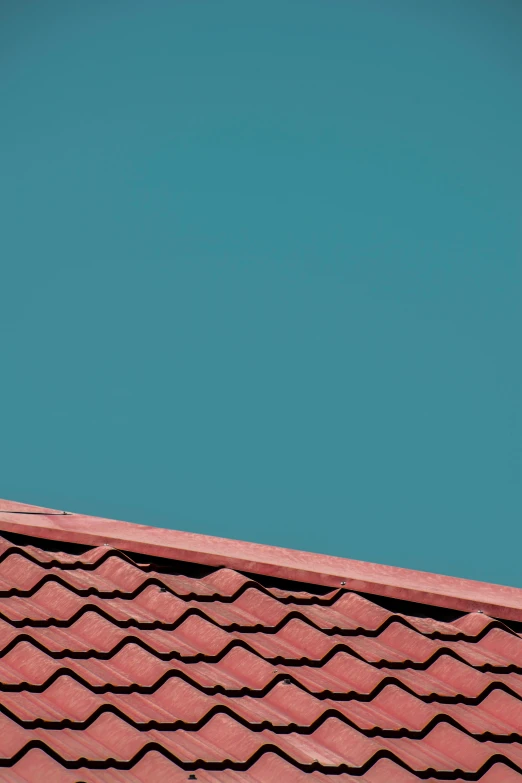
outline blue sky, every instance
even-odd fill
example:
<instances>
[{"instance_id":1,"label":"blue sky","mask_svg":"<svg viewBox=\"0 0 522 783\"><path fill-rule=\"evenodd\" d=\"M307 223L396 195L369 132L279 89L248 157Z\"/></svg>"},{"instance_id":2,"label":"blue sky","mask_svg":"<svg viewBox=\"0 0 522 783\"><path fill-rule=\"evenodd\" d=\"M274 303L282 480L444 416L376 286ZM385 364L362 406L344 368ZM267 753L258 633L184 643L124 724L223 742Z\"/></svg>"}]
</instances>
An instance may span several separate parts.
<instances>
[{"instance_id":1,"label":"blue sky","mask_svg":"<svg viewBox=\"0 0 522 783\"><path fill-rule=\"evenodd\" d=\"M0 497L133 521L287 546L522 586L518 552L522 541L521 421L522 101L522 5L518 2L354 2L179 2L157 0L16 2L2 6L0 30L1 293L0 323L1 403Z\"/></svg>"}]
</instances>

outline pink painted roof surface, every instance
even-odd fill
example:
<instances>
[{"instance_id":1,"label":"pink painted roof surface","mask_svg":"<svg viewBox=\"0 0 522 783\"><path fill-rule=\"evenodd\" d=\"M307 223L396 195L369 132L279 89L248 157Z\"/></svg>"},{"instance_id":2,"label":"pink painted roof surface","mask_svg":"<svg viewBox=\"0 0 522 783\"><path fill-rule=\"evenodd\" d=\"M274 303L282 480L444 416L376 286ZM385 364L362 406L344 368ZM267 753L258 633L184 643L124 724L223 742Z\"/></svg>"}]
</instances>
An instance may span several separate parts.
<instances>
[{"instance_id":1,"label":"pink painted roof surface","mask_svg":"<svg viewBox=\"0 0 522 783\"><path fill-rule=\"evenodd\" d=\"M489 783L522 782L522 590L324 556L101 519L0 501L0 781L35 783L187 781L260 783L309 781L379 783L412 783L419 780L479 780Z\"/></svg>"}]
</instances>

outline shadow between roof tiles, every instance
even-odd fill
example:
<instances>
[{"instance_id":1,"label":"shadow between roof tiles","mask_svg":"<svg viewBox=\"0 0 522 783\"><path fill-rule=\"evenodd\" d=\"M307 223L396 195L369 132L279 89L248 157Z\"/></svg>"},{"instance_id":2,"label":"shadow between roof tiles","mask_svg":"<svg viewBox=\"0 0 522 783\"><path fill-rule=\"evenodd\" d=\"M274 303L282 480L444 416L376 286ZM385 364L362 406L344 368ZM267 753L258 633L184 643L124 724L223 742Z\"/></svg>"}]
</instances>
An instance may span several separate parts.
<instances>
[{"instance_id":1,"label":"shadow between roof tiles","mask_svg":"<svg viewBox=\"0 0 522 783\"><path fill-rule=\"evenodd\" d=\"M110 759L103 761L83 757L77 760L66 759L52 748L38 740L31 740L10 759L0 759L0 767L13 767L28 753L34 749L40 749L57 762L67 769L113 769L130 770L150 752L157 752L180 768L186 771L208 770L223 771L247 771L267 753L273 753L296 768L306 773L320 772L327 775L349 774L353 776L363 776L381 760L388 759L401 768L422 779L478 781L496 764L502 764L509 769L522 774L522 767L507 756L500 753L493 753L476 771L470 772L461 769L449 770L438 770L432 767L424 769L416 768L402 759L395 753L387 749L378 750L363 764L355 767L345 763L334 765L323 764L316 760L309 763L300 762L289 753L270 743L263 744L245 761L235 761L229 758L219 763L201 760L187 761L178 757L157 742L146 743L130 760Z\"/></svg>"},{"instance_id":2,"label":"shadow between roof tiles","mask_svg":"<svg viewBox=\"0 0 522 783\"><path fill-rule=\"evenodd\" d=\"M201 579L220 569L189 562L148 556L133 552L127 552L107 547L107 554L103 559L112 556L120 556L146 572L154 572L158 574L182 575L196 579ZM466 614L455 610L388 597L359 592L361 596L395 614L407 615L411 617L429 618L450 624ZM327 597L333 593L332 588L303 582L298 582L254 573L240 572L253 583L265 588L269 591L274 588L284 591L291 591L295 594L303 593L308 595L302 602L311 603L315 600L321 604L334 600ZM54 553L64 552L79 557L93 551L94 547L33 537L14 533L1 532L1 536L17 547L33 546ZM93 570L102 562L101 558L97 563L84 563L80 560L76 563L61 563L57 560L54 564L64 570L74 570L78 569ZM522 633L522 622L503 620L502 624L516 633ZM39 563L44 568L52 568L52 563ZM4 553L0 557L0 563L9 553ZM214 596L208 600L220 600ZM234 596L223 600L234 600ZM135 594L128 594L131 599ZM115 591L114 596L121 594ZM206 600L203 596L198 600Z\"/></svg>"},{"instance_id":3,"label":"shadow between roof tiles","mask_svg":"<svg viewBox=\"0 0 522 783\"><path fill-rule=\"evenodd\" d=\"M428 676L428 670L444 656L478 674L522 674L522 666L513 661L500 664L493 658L480 664L466 659L460 641L476 647L492 632L505 634L506 639L520 638L509 624L485 617L474 634L458 628L429 628L420 621L427 620L449 624L467 616L395 600L362 595L360 600L391 613L373 627L321 626L311 611L335 612L337 604L353 593L246 574L236 574L241 584L229 594L176 591L171 578L181 577L194 581L219 578L223 571L192 564L146 558L108 548L68 547L70 560L59 558L65 547L58 541L41 554L43 540L3 535L12 543L0 553L0 565L16 554L44 572L29 589L9 588L0 592L0 599L30 604L46 586L58 585L79 599L89 599L67 618L10 616L5 602L0 609L0 619L14 633L0 650L1 666L24 644L23 665L29 666L33 655L43 654L49 661L68 661L39 683L6 681L8 671L5 667L0 692L42 695L62 678L69 678L94 694L152 694L176 678L205 695L239 699L252 697L261 702L278 688L292 686L322 704L315 719L277 723L267 717L253 720L234 703L213 704L198 720L140 720L126 713L124 700L99 705L82 719L48 719L20 714L21 696L15 706L2 700L0 710L7 720L26 732L88 731L97 721L109 717L139 732L181 732L196 736L215 719L225 718L253 736L265 732L278 738L313 735L331 721L363 738L386 740L393 744L374 752L360 765L303 762L274 743L264 741L246 760L186 761L164 745L149 741L129 759L67 759L41 737L31 739L9 758L0 758L0 766L13 767L31 750L38 748L68 769L131 769L150 751L157 751L182 770L248 770L266 753L275 753L305 773L365 775L380 759L388 759L419 778L478 781L497 761L521 773L516 749L522 741L522 720L520 730L480 729L473 723L490 694L503 693L519 708L522 693L506 678L486 682L472 695L456 692L453 696L428 690L418 694L406 678L413 672ZM431 732L446 727L482 748L491 743L491 754L477 771L413 768L401 755L399 741L423 742ZM391 686L423 705L460 705L471 710L469 725L464 725L464 713L437 712L419 728L410 727L363 726L341 706L349 702L367 704L377 710L379 696ZM156 661L171 665L150 685L89 682L82 662L107 661L112 665L131 644ZM193 670L198 664L223 666L228 654L250 655L267 666L279 666L260 688L228 688L218 684L204 685ZM325 671L337 655L344 655L374 670L388 670L369 692L312 690L304 672ZM444 642L417 660L370 659L354 646L357 639L377 640L395 626L424 640ZM187 622L203 622L207 628L234 636L213 653L156 649L153 631L172 632ZM111 614L111 600L122 600L128 607L148 589L191 605L172 621L116 617ZM271 625L211 617L212 605L222 605L233 614L235 604L251 588L283 607L296 606ZM85 650L61 647L49 648L53 631L65 628L72 639L89 612L118 630L136 629L120 636L118 643L100 650L105 632L101 626L97 645ZM285 654L270 654L259 640L276 639L293 623L299 623L299 634L312 632L332 642L326 654L291 656L291 643ZM86 588L74 582L74 573L88 572L97 578L102 567L110 562L125 564L144 577L134 590Z\"/></svg>"}]
</instances>

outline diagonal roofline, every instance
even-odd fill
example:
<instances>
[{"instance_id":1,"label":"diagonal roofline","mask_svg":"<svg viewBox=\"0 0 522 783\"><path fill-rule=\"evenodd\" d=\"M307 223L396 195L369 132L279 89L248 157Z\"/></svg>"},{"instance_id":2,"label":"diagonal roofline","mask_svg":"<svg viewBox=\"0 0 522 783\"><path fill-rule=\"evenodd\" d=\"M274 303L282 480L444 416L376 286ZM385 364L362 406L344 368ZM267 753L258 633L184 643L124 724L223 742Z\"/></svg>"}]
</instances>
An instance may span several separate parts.
<instances>
[{"instance_id":1,"label":"diagonal roofline","mask_svg":"<svg viewBox=\"0 0 522 783\"><path fill-rule=\"evenodd\" d=\"M226 567L240 571L336 588L342 586L356 591L465 612L480 611L501 619L522 621L522 588L511 587L314 553L107 519L50 509L0 499L0 531L90 546L108 545L125 551L219 567Z\"/></svg>"}]
</instances>

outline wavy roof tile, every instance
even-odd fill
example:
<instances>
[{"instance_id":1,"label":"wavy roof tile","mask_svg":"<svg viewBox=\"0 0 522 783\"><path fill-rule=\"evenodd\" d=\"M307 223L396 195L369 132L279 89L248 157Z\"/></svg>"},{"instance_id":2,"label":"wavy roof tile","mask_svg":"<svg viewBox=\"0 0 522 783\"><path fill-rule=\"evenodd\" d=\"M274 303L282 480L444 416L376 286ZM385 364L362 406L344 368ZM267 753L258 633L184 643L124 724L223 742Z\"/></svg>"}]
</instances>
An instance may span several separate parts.
<instances>
[{"instance_id":1,"label":"wavy roof tile","mask_svg":"<svg viewBox=\"0 0 522 783\"><path fill-rule=\"evenodd\" d=\"M412 783L419 780L480 780L486 783L514 783L522 780L522 590L262 546L87 517L0 501L0 781L39 783L186 781L260 783L309 781L379 783Z\"/></svg>"}]
</instances>

